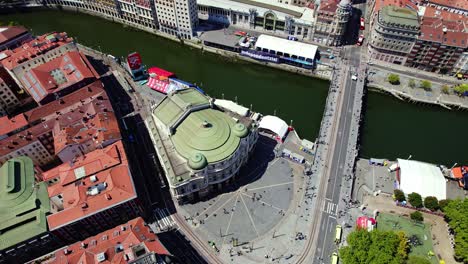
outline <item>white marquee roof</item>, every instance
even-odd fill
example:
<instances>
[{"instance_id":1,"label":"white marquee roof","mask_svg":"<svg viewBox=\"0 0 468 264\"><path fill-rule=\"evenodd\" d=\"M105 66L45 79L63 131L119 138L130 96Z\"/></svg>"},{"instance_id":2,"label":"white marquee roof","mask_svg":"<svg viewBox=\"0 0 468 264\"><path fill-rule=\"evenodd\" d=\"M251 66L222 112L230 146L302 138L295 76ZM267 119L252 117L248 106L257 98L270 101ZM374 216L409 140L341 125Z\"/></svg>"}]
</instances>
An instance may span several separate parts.
<instances>
[{"instance_id":1,"label":"white marquee roof","mask_svg":"<svg viewBox=\"0 0 468 264\"><path fill-rule=\"evenodd\" d=\"M432 164L417 161L401 159L397 159L400 169L400 189L407 195L413 192L419 193L423 198L429 196L435 196L439 200L446 199L446 181L439 167Z\"/></svg>"},{"instance_id":2,"label":"white marquee roof","mask_svg":"<svg viewBox=\"0 0 468 264\"><path fill-rule=\"evenodd\" d=\"M235 103L235 102L229 100L215 99L214 104L220 107L224 108L228 110L236 113L242 116L247 116L249 112L249 109L240 105Z\"/></svg>"},{"instance_id":3,"label":"white marquee roof","mask_svg":"<svg viewBox=\"0 0 468 264\"><path fill-rule=\"evenodd\" d=\"M278 135L280 138L284 138L288 130L288 126L286 122L279 118L275 116L273 116L267 115L262 118L259 125L259 128L266 129L271 131Z\"/></svg>"},{"instance_id":4,"label":"white marquee roof","mask_svg":"<svg viewBox=\"0 0 468 264\"><path fill-rule=\"evenodd\" d=\"M317 46L297 41L288 40L284 38L275 37L261 34L258 38L255 45L258 48L264 48L269 50L273 50L298 56L299 57L303 57L311 59L314 59L317 51Z\"/></svg>"}]
</instances>

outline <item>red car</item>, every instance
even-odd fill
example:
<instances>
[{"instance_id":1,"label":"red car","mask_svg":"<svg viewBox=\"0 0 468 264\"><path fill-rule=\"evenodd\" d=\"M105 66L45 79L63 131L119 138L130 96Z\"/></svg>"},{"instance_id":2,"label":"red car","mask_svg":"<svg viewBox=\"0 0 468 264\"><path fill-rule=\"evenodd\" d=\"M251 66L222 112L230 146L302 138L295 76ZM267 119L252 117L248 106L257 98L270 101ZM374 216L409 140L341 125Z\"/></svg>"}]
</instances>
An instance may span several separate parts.
<instances>
[{"instance_id":1,"label":"red car","mask_svg":"<svg viewBox=\"0 0 468 264\"><path fill-rule=\"evenodd\" d=\"M365 28L365 22L363 17L361 17L360 20L360 30L364 30Z\"/></svg>"},{"instance_id":2,"label":"red car","mask_svg":"<svg viewBox=\"0 0 468 264\"><path fill-rule=\"evenodd\" d=\"M247 33L242 31L237 31L233 34L237 36L242 36L242 37L247 35Z\"/></svg>"},{"instance_id":3,"label":"red car","mask_svg":"<svg viewBox=\"0 0 468 264\"><path fill-rule=\"evenodd\" d=\"M357 45L360 46L363 44L364 36L365 35L360 35L357 42Z\"/></svg>"}]
</instances>

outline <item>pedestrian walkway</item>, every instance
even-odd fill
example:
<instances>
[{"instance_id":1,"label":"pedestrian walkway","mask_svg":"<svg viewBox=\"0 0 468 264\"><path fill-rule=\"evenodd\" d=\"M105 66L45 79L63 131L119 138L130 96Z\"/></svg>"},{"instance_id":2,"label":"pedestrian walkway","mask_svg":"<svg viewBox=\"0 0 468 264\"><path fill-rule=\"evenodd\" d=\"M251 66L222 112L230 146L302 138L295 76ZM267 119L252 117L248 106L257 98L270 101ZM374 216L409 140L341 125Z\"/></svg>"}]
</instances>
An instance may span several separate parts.
<instances>
[{"instance_id":1,"label":"pedestrian walkway","mask_svg":"<svg viewBox=\"0 0 468 264\"><path fill-rule=\"evenodd\" d=\"M170 214L167 208L156 208L153 212L154 215L156 220L153 224L157 232L164 232L169 230L175 227L175 222L171 215Z\"/></svg>"}]
</instances>

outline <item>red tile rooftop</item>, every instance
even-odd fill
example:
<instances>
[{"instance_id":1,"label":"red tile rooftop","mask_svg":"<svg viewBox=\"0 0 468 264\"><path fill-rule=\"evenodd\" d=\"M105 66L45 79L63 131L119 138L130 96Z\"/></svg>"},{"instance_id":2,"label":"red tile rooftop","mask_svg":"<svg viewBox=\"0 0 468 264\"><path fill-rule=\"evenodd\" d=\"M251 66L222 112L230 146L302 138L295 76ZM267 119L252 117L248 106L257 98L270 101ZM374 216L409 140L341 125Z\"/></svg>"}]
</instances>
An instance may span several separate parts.
<instances>
[{"instance_id":1,"label":"red tile rooftop","mask_svg":"<svg viewBox=\"0 0 468 264\"><path fill-rule=\"evenodd\" d=\"M75 111L82 105L87 104L93 100L100 99L107 102L106 104L110 106L107 95L102 86L102 81L96 81L87 86L61 98L60 100L56 100L42 106L40 106L22 114L20 114L10 119L6 116L0 118L0 135L4 135L31 123L35 123L40 120L46 120L58 118L57 112L62 113L66 113Z\"/></svg>"},{"instance_id":2,"label":"red tile rooftop","mask_svg":"<svg viewBox=\"0 0 468 264\"><path fill-rule=\"evenodd\" d=\"M151 233L149 229L145 224L142 218L138 217L124 224L96 235L80 242L75 243L69 246L65 249L58 250L53 254L56 255L43 263L56 264L80 263L84 264L99 263L106 263L125 264L137 258L142 254L149 252L153 252L159 255L171 255L154 233ZM106 259L98 262L98 257Z\"/></svg>"},{"instance_id":3,"label":"red tile rooftop","mask_svg":"<svg viewBox=\"0 0 468 264\"><path fill-rule=\"evenodd\" d=\"M84 55L77 51L70 51L59 57L38 66L30 70L29 73L25 74L21 81L28 92L36 102L39 102L48 95L59 91L83 80L91 78L91 79L98 78L99 76Z\"/></svg>"},{"instance_id":4,"label":"red tile rooftop","mask_svg":"<svg viewBox=\"0 0 468 264\"><path fill-rule=\"evenodd\" d=\"M0 136L4 135L8 133L16 130L26 126L28 125L28 122L24 114L20 114L16 116L11 118L7 116L0 117Z\"/></svg>"},{"instance_id":5,"label":"red tile rooftop","mask_svg":"<svg viewBox=\"0 0 468 264\"><path fill-rule=\"evenodd\" d=\"M150 8L150 1L148 0L136 0L135 3L136 1L136 5L141 6L146 8Z\"/></svg>"},{"instance_id":6,"label":"red tile rooftop","mask_svg":"<svg viewBox=\"0 0 468 264\"><path fill-rule=\"evenodd\" d=\"M71 145L86 144L88 149L95 149L103 145L104 142L121 139L120 133L116 117L113 112L101 112L90 118L83 118L82 121L71 125L72 126L61 127L59 122L57 122L54 131L54 141L55 153L58 153L67 147Z\"/></svg>"},{"instance_id":7,"label":"red tile rooftop","mask_svg":"<svg viewBox=\"0 0 468 264\"><path fill-rule=\"evenodd\" d=\"M128 165L127 158L121 141L119 141L103 149L98 149L81 157L77 158L73 164L69 163L65 163L42 174L44 181L51 183L48 189L52 204L55 200L62 209L48 216L48 224L51 231L89 216L101 211L137 197Z\"/></svg>"},{"instance_id":8,"label":"red tile rooftop","mask_svg":"<svg viewBox=\"0 0 468 264\"><path fill-rule=\"evenodd\" d=\"M418 9L418 6L420 2L420 0L375 0L374 12L378 12L382 7L390 5L398 7L404 7L409 8L415 11L419 10Z\"/></svg>"},{"instance_id":9,"label":"red tile rooftop","mask_svg":"<svg viewBox=\"0 0 468 264\"><path fill-rule=\"evenodd\" d=\"M424 17L424 18L421 24L421 33L419 39L428 41L437 42L450 46L465 48L468 48L468 32L465 31L465 24L461 21L449 21L439 17L439 18Z\"/></svg>"},{"instance_id":10,"label":"red tile rooftop","mask_svg":"<svg viewBox=\"0 0 468 264\"><path fill-rule=\"evenodd\" d=\"M95 82L94 87L83 88L70 95L59 100L40 107L24 114L28 120L29 124L34 124L33 126L7 138L0 140L0 158L33 142L41 135L47 132L51 132L57 124L61 127L65 127L74 124L81 124L84 118L89 118L97 114L102 113L113 112L111 104L107 97L105 91L100 88L99 82ZM42 119L38 124L36 118ZM31 112L36 116L28 116ZM101 134L98 138L104 138ZM95 96L90 96L91 93ZM70 100L72 97L74 101ZM112 132L115 131L113 127ZM38 112L43 114L42 116ZM107 135L105 132L103 135Z\"/></svg>"},{"instance_id":11,"label":"red tile rooftop","mask_svg":"<svg viewBox=\"0 0 468 264\"><path fill-rule=\"evenodd\" d=\"M25 28L20 26L13 26L9 27L0 27L0 44L6 42L19 36L23 34L28 32L29 31Z\"/></svg>"},{"instance_id":12,"label":"red tile rooftop","mask_svg":"<svg viewBox=\"0 0 468 264\"><path fill-rule=\"evenodd\" d=\"M67 33L63 32L61 33L50 33L39 36L35 39L32 40L13 50L7 50L0 53L0 61L4 67L11 70L16 67L20 64L29 60L29 59L45 53L60 46L73 42L73 38L68 38Z\"/></svg>"},{"instance_id":13,"label":"red tile rooftop","mask_svg":"<svg viewBox=\"0 0 468 264\"><path fill-rule=\"evenodd\" d=\"M337 7L340 0L321 0L319 10L319 12L334 13L336 12Z\"/></svg>"},{"instance_id":14,"label":"red tile rooftop","mask_svg":"<svg viewBox=\"0 0 468 264\"><path fill-rule=\"evenodd\" d=\"M441 18L444 20L458 21L462 21L465 23L465 27L468 27L468 21L468 16L464 16L464 15L451 12L444 10L438 9L435 7L426 6L424 10L424 17L431 18ZM468 32L468 28L467 29L466 31Z\"/></svg>"},{"instance_id":15,"label":"red tile rooftop","mask_svg":"<svg viewBox=\"0 0 468 264\"><path fill-rule=\"evenodd\" d=\"M437 5L451 7L459 9L468 10L468 1L466 0L429 0L430 3L433 3Z\"/></svg>"}]
</instances>

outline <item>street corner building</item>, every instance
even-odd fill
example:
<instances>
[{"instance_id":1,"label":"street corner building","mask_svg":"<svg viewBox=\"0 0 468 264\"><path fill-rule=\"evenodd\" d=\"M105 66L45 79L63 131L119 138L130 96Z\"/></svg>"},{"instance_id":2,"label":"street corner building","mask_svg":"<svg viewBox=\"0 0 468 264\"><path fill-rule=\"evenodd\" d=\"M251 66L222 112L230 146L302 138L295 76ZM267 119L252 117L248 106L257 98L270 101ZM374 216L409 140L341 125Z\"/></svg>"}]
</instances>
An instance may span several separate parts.
<instances>
[{"instance_id":1,"label":"street corner building","mask_svg":"<svg viewBox=\"0 0 468 264\"><path fill-rule=\"evenodd\" d=\"M47 252L51 248L59 245L53 235L49 233L46 219L47 215L51 213L46 182L35 183L34 169L32 160L27 157L17 157L6 162L0 169L0 263L23 263L31 258L39 256Z\"/></svg>"},{"instance_id":2,"label":"street corner building","mask_svg":"<svg viewBox=\"0 0 468 264\"><path fill-rule=\"evenodd\" d=\"M203 197L214 191L222 189L233 182L240 169L247 161L254 148L255 144L258 139L258 124L248 116L248 111L237 111L243 107L236 104L236 109L223 108L215 104L215 100L204 95L195 89L186 89L170 93L158 104L153 106L152 115L156 128L150 132L160 161L163 168L173 196L181 203L198 199Z\"/></svg>"},{"instance_id":3,"label":"street corner building","mask_svg":"<svg viewBox=\"0 0 468 264\"><path fill-rule=\"evenodd\" d=\"M43 256L29 263L63 264L74 263L103 263L126 264L143 264L156 263L160 264L169 263L177 263L166 248L140 216L114 228L105 231L96 235L70 245L64 248Z\"/></svg>"},{"instance_id":4,"label":"street corner building","mask_svg":"<svg viewBox=\"0 0 468 264\"><path fill-rule=\"evenodd\" d=\"M134 184L125 152L121 140L102 149L98 149L79 158L72 162L65 163L42 174L42 179L46 183L51 206L51 214L47 218L49 230L64 242L69 243L81 240L139 216L142 211Z\"/></svg>"}]
</instances>

